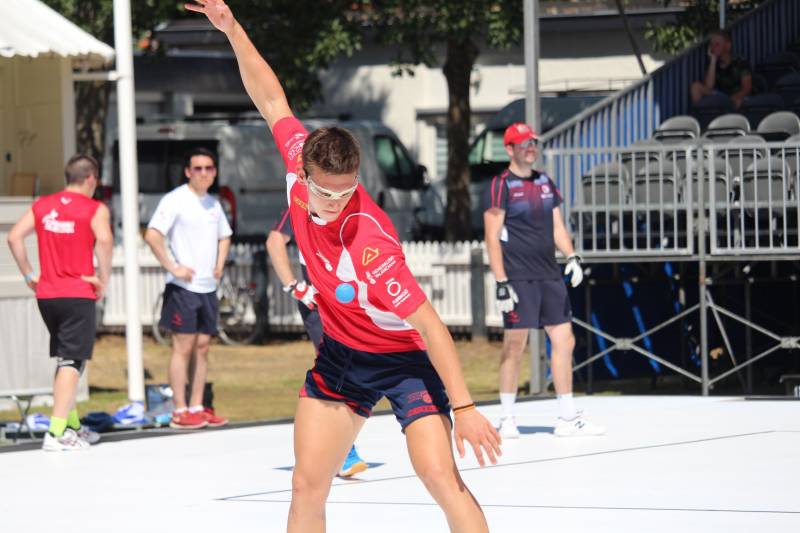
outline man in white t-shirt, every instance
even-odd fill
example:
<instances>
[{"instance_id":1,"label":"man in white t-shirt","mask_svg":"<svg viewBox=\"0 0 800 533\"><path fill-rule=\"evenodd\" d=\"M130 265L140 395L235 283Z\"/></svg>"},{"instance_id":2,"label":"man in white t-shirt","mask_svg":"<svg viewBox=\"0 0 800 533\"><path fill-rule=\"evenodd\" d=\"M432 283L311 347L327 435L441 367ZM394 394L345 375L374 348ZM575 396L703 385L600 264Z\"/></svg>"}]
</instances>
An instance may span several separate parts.
<instances>
[{"instance_id":1,"label":"man in white t-shirt","mask_svg":"<svg viewBox=\"0 0 800 533\"><path fill-rule=\"evenodd\" d=\"M208 367L208 354L211 337L217 333L218 302L216 292L230 246L232 232L219 201L207 193L217 175L216 159L213 153L203 148L196 148L187 155L184 173L189 182L176 188L162 198L148 226L145 237L154 254L167 272L160 325L172 331L172 354L168 371L175 407L170 427L181 429L224 426L228 420L215 415L212 409L204 407L202 402ZM186 392L190 363L194 354L195 359L190 400L187 404ZM169 245L174 261L167 252L165 237L169 239Z\"/></svg>"}]
</instances>

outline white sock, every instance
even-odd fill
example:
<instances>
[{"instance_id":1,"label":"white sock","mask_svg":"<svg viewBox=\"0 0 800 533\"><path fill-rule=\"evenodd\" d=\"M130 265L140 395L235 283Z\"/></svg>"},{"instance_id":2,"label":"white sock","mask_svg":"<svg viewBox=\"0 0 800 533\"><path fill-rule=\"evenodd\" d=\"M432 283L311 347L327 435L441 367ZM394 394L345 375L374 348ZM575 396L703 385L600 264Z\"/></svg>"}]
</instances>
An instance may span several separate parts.
<instances>
[{"instance_id":1,"label":"white sock","mask_svg":"<svg viewBox=\"0 0 800 533\"><path fill-rule=\"evenodd\" d=\"M569 421L575 419L578 415L573 399L572 393L557 395L560 417L564 420Z\"/></svg>"},{"instance_id":2,"label":"white sock","mask_svg":"<svg viewBox=\"0 0 800 533\"><path fill-rule=\"evenodd\" d=\"M174 411L175 413L180 414L187 411L187 408L185 407L181 407L183 408L176 408Z\"/></svg>"},{"instance_id":3,"label":"white sock","mask_svg":"<svg viewBox=\"0 0 800 533\"><path fill-rule=\"evenodd\" d=\"M191 413L197 413L203 411L204 409L203 405L197 405L189 407L188 411Z\"/></svg>"},{"instance_id":4,"label":"white sock","mask_svg":"<svg viewBox=\"0 0 800 533\"><path fill-rule=\"evenodd\" d=\"M516 397L516 393L506 393L500 392L499 395L501 403L503 416L505 417L513 415L513 409Z\"/></svg>"}]
</instances>

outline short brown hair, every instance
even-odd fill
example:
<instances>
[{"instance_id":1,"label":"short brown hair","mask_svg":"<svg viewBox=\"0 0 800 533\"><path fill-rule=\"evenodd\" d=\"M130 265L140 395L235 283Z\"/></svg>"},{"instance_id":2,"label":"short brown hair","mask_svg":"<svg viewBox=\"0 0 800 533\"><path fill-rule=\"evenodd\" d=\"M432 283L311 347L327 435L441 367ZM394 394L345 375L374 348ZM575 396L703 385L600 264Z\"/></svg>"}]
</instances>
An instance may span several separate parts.
<instances>
[{"instance_id":1,"label":"short brown hair","mask_svg":"<svg viewBox=\"0 0 800 533\"><path fill-rule=\"evenodd\" d=\"M306 140L303 147L302 156L303 163L306 167L311 165L328 174L347 174L357 172L360 165L360 150L359 145L352 133L342 127L322 127L311 133Z\"/></svg>"},{"instance_id":2,"label":"short brown hair","mask_svg":"<svg viewBox=\"0 0 800 533\"><path fill-rule=\"evenodd\" d=\"M69 159L65 166L65 177L67 185L80 185L90 176L94 176L99 180L99 163L92 157L85 154L76 154Z\"/></svg>"}]
</instances>

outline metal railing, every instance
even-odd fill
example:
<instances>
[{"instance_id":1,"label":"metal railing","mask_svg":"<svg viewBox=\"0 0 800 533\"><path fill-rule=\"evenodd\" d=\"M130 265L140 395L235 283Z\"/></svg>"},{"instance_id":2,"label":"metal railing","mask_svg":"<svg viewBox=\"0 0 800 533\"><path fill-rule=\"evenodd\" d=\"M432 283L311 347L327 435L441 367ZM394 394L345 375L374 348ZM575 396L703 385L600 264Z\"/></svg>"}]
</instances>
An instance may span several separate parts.
<instances>
[{"instance_id":1,"label":"metal railing","mask_svg":"<svg viewBox=\"0 0 800 533\"><path fill-rule=\"evenodd\" d=\"M570 225L577 251L589 259L655 258L698 259L700 239L708 243L707 252L711 257L736 257L749 254L791 255L800 253L800 142L748 143L700 140L682 144L664 144L651 141L647 146L624 149L549 149L544 152L543 159L547 171L562 191L564 216Z\"/></svg>"},{"instance_id":2,"label":"metal railing","mask_svg":"<svg viewBox=\"0 0 800 533\"><path fill-rule=\"evenodd\" d=\"M543 149L625 147L636 141L648 138L658 124L670 117L686 113L689 108L689 84L703 78L707 55L707 42L703 41L692 47L628 88L599 102L573 118L543 135L541 139ZM800 36L800 3L796 0L770 0L730 26L734 44L734 52L745 57L754 65L783 50Z\"/></svg>"}]
</instances>

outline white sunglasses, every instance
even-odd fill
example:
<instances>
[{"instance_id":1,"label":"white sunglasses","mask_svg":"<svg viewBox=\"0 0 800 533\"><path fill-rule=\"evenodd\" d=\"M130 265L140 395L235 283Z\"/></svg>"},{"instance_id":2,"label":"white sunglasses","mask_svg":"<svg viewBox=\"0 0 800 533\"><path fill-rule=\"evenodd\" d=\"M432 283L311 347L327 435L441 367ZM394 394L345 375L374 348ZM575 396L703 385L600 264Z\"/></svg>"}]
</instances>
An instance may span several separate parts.
<instances>
[{"instance_id":1,"label":"white sunglasses","mask_svg":"<svg viewBox=\"0 0 800 533\"><path fill-rule=\"evenodd\" d=\"M332 191L315 184L307 170L305 171L308 187L311 193L324 200L334 201L346 198L353 194L358 187L359 179L358 175L355 176L354 183L351 187L341 191Z\"/></svg>"}]
</instances>

